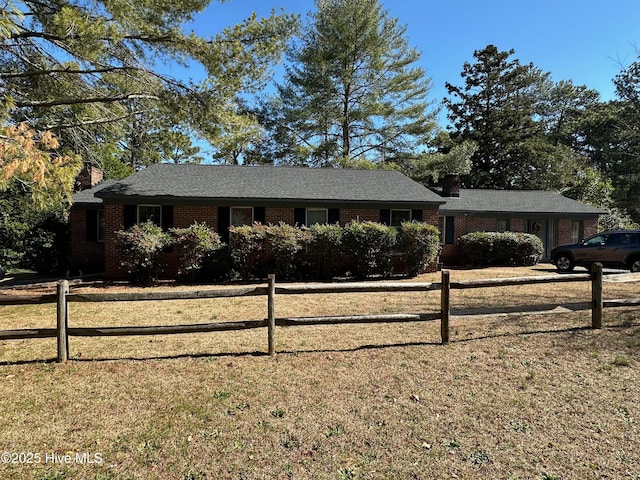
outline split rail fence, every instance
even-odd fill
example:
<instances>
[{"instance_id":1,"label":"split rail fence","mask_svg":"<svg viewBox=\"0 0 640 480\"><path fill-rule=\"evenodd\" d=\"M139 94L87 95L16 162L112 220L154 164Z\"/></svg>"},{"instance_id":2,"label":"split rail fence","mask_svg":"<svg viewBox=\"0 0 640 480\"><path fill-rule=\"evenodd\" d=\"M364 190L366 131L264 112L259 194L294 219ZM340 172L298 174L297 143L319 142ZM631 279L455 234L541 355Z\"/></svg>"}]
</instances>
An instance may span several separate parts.
<instances>
[{"instance_id":1,"label":"split rail fence","mask_svg":"<svg viewBox=\"0 0 640 480\"><path fill-rule=\"evenodd\" d=\"M567 306L572 311L591 310L591 327L595 329L602 328L603 308L640 305L640 298L612 300L603 301L603 276L602 265L595 263L591 273L519 277L460 281L451 281L449 271L445 270L441 272L441 282L422 282L315 284L276 286L275 275L269 275L267 286L248 287L197 291L166 292L92 293L70 293L68 280L60 280L57 285L57 293L48 295L0 295L0 305L19 305L57 303L57 328L10 330L0 330L0 340L50 338L57 338L57 362L66 362L69 358L69 336L81 336L86 337L181 334L267 328L268 355L276 354L275 341L276 326L285 327L299 326L432 321L440 320L442 345L450 342L451 289L496 288L508 286L568 282L591 282L591 300L556 306ZM267 317L262 320L254 320L182 325L106 327L70 327L68 304L72 302L121 302L144 301L188 300L237 297L244 296L267 296ZM440 289L440 311L436 313L355 315L275 318L276 295L299 295L347 293L425 292ZM518 314L543 313L540 305L518 306ZM493 314L514 313L505 308L490 309Z\"/></svg>"}]
</instances>

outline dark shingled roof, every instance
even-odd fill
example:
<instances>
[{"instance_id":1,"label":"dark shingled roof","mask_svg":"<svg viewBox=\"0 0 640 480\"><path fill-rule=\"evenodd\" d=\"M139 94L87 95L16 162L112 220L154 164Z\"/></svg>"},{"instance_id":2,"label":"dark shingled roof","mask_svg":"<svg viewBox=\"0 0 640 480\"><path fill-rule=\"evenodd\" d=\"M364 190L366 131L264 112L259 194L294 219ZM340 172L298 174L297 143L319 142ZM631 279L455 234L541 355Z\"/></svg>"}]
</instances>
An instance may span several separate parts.
<instances>
[{"instance_id":1,"label":"dark shingled roof","mask_svg":"<svg viewBox=\"0 0 640 480\"><path fill-rule=\"evenodd\" d=\"M95 197L95 193L101 189L117 183L117 180L110 179L99 183L92 187L79 192L73 195L72 200L72 204L77 205L99 205L103 202L101 198Z\"/></svg>"},{"instance_id":2,"label":"dark shingled roof","mask_svg":"<svg viewBox=\"0 0 640 480\"><path fill-rule=\"evenodd\" d=\"M460 189L460 197L441 197L446 203L440 207L440 215L479 214L511 214L515 213L529 215L537 214L542 215L562 215L595 216L605 214L606 211L586 205L558 194L546 191L525 191L481 189Z\"/></svg>"},{"instance_id":3,"label":"dark shingled roof","mask_svg":"<svg viewBox=\"0 0 640 480\"><path fill-rule=\"evenodd\" d=\"M205 201L261 200L283 202L320 202L438 204L443 202L439 195L397 171L314 168L201 165L154 164L125 179L99 190L96 195L101 198L119 202L134 200L154 199L168 201L200 200Z\"/></svg>"}]
</instances>

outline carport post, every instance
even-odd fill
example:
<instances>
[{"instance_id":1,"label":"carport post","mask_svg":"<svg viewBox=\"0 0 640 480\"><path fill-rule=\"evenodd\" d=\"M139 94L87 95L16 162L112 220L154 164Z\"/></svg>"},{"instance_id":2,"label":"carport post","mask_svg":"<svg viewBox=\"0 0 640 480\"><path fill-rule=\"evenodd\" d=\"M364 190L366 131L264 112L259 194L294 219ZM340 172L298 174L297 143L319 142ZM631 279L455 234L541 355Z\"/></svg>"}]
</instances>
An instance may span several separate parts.
<instances>
[{"instance_id":1,"label":"carport post","mask_svg":"<svg viewBox=\"0 0 640 480\"><path fill-rule=\"evenodd\" d=\"M603 310L603 265L600 263L594 263L592 266L591 276L592 276L592 329L598 329L602 328Z\"/></svg>"},{"instance_id":2,"label":"carport post","mask_svg":"<svg viewBox=\"0 0 640 480\"><path fill-rule=\"evenodd\" d=\"M66 297L69 292L69 282L66 280L59 280L57 286L57 362L66 362L68 359L68 335L67 331L68 321L68 306Z\"/></svg>"}]
</instances>

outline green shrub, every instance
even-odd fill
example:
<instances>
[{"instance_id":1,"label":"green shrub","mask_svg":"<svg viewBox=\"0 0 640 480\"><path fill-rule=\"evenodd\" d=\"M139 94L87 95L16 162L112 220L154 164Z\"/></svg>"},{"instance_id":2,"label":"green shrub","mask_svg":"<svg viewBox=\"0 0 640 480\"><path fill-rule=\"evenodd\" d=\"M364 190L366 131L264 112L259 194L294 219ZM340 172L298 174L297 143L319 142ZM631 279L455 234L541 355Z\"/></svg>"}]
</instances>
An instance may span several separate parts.
<instances>
[{"instance_id":1,"label":"green shrub","mask_svg":"<svg viewBox=\"0 0 640 480\"><path fill-rule=\"evenodd\" d=\"M392 253L396 245L396 229L374 222L367 221L363 222L352 222L345 226L343 232L343 243L346 253L354 255L359 275L363 276L380 275L389 275L392 270Z\"/></svg>"},{"instance_id":2,"label":"green shrub","mask_svg":"<svg viewBox=\"0 0 640 480\"><path fill-rule=\"evenodd\" d=\"M174 228L170 230L172 238L172 243L180 260L179 270L179 274L195 280L198 274L203 268L205 261L217 250L222 246L219 235L212 229L204 223L201 224L197 222L186 228Z\"/></svg>"},{"instance_id":3,"label":"green shrub","mask_svg":"<svg viewBox=\"0 0 640 480\"><path fill-rule=\"evenodd\" d=\"M229 227L230 235L230 240L231 254L235 268L242 279L247 280L259 275L257 271L259 265L262 258L266 231L266 227L257 223L253 225L233 226Z\"/></svg>"},{"instance_id":4,"label":"green shrub","mask_svg":"<svg viewBox=\"0 0 640 480\"><path fill-rule=\"evenodd\" d=\"M542 242L536 235L519 232L473 232L460 237L458 242L464 255L468 262L474 265L486 265L523 266L534 265L539 262L544 251Z\"/></svg>"},{"instance_id":5,"label":"green shrub","mask_svg":"<svg viewBox=\"0 0 640 480\"><path fill-rule=\"evenodd\" d=\"M326 280L330 280L339 273L339 258L342 252L342 246L343 228L338 224L315 224L305 229L306 235L303 237L304 259L305 266L308 270L311 277Z\"/></svg>"},{"instance_id":6,"label":"green shrub","mask_svg":"<svg viewBox=\"0 0 640 480\"><path fill-rule=\"evenodd\" d=\"M213 282L228 281L235 278L239 275L235 269L235 264L230 245L221 242L221 246L205 258L203 262L203 267L199 273L199 280L206 282Z\"/></svg>"},{"instance_id":7,"label":"green shrub","mask_svg":"<svg viewBox=\"0 0 640 480\"><path fill-rule=\"evenodd\" d=\"M279 277L287 279L293 278L296 268L296 261L298 252L302 249L304 233L301 229L281 222L277 225L269 225L264 227L264 244L263 255L260 259L261 267L274 273Z\"/></svg>"},{"instance_id":8,"label":"green shrub","mask_svg":"<svg viewBox=\"0 0 640 480\"><path fill-rule=\"evenodd\" d=\"M408 275L415 276L424 272L429 265L436 260L440 247L439 230L434 226L426 223L413 221L409 222L403 222L400 229L398 242L400 250L403 254Z\"/></svg>"},{"instance_id":9,"label":"green shrub","mask_svg":"<svg viewBox=\"0 0 640 480\"><path fill-rule=\"evenodd\" d=\"M338 225L316 225L300 228L285 224L230 227L230 241L225 257L233 260L234 273L245 280L264 277L269 273L275 273L279 278L290 279L312 278L329 280L346 269L351 261L356 274L364 277L375 275L387 276L392 273L394 253L400 248L410 274L414 275L424 270L436 257L439 247L439 234L436 228L428 224L412 222L406 224L400 237L401 243L396 243L397 233L395 228L372 222L353 222L344 227ZM229 273L231 268L222 269Z\"/></svg>"},{"instance_id":10,"label":"green shrub","mask_svg":"<svg viewBox=\"0 0 640 480\"><path fill-rule=\"evenodd\" d=\"M146 284L157 281L162 270L161 254L164 248L170 244L169 235L163 232L161 227L149 222L136 225L127 230L116 232L116 244L121 251L124 259L122 263L130 277L130 281L135 284Z\"/></svg>"}]
</instances>

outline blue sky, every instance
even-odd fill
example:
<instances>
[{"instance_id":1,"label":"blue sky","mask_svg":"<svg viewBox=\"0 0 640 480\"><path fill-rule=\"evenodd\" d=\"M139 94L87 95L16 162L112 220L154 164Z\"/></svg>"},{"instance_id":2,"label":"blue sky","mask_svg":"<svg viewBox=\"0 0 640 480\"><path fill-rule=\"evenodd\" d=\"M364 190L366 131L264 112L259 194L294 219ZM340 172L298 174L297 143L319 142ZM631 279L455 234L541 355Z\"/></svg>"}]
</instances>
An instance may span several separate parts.
<instances>
[{"instance_id":1,"label":"blue sky","mask_svg":"<svg viewBox=\"0 0 640 480\"><path fill-rule=\"evenodd\" d=\"M571 80L577 85L585 85L598 91L604 101L615 97L612 80L622 67L636 60L636 50L640 45L640 0L497 0L381 0L384 9L406 26L409 44L422 52L421 65L433 82L431 99L438 103L446 95L445 82L462 85L461 71L465 61L473 62L473 52L493 43L501 50L515 49L515 57L523 63L531 63L549 73L554 81ZM202 35L213 35L222 28L238 23L254 11L260 16L268 15L272 8L304 16L315 8L313 0L231 0L224 3L213 2L196 20L195 31Z\"/></svg>"}]
</instances>

